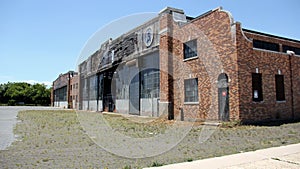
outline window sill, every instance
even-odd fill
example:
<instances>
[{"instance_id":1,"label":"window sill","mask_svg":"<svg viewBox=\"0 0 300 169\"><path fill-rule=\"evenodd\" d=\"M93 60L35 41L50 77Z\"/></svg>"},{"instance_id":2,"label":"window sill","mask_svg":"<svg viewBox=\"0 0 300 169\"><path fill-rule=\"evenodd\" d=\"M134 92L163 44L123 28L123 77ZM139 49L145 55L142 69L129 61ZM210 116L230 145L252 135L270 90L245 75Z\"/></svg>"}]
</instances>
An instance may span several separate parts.
<instances>
[{"instance_id":1,"label":"window sill","mask_svg":"<svg viewBox=\"0 0 300 169\"><path fill-rule=\"evenodd\" d=\"M184 102L184 105L198 105L200 103L198 102Z\"/></svg>"},{"instance_id":2,"label":"window sill","mask_svg":"<svg viewBox=\"0 0 300 169\"><path fill-rule=\"evenodd\" d=\"M188 58L183 60L184 62L196 59L198 59L198 56L193 56L195 57Z\"/></svg>"},{"instance_id":3,"label":"window sill","mask_svg":"<svg viewBox=\"0 0 300 169\"><path fill-rule=\"evenodd\" d=\"M264 101L252 101L252 103L261 104L259 103L264 103Z\"/></svg>"},{"instance_id":4,"label":"window sill","mask_svg":"<svg viewBox=\"0 0 300 169\"><path fill-rule=\"evenodd\" d=\"M282 100L280 101L276 100L276 103L286 103L286 100Z\"/></svg>"}]
</instances>

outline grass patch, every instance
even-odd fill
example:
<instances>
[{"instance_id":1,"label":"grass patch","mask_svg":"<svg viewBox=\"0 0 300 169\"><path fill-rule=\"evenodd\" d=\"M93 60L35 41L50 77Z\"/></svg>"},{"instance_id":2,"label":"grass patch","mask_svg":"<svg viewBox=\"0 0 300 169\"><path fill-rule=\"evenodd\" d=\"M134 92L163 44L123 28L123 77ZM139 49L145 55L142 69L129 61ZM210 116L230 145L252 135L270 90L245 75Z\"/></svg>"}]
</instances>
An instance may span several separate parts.
<instances>
[{"instance_id":1,"label":"grass patch","mask_svg":"<svg viewBox=\"0 0 300 169\"><path fill-rule=\"evenodd\" d=\"M237 127L242 125L241 121L239 120L234 120L236 121L223 122L221 123L221 127L224 128L232 128Z\"/></svg>"},{"instance_id":2,"label":"grass patch","mask_svg":"<svg viewBox=\"0 0 300 169\"><path fill-rule=\"evenodd\" d=\"M0 158L5 159L5 164L0 163L0 168L13 168L17 167L34 168L42 168L48 165L54 168L125 168L152 167L161 166L167 164L190 161L212 157L220 156L242 152L283 145L296 143L300 143L300 123L283 124L279 126L253 126L241 125L239 121L222 123L221 127L217 127L210 135L209 126L205 132L203 125L195 125L182 141L177 144L167 152L162 152L159 156L137 159L129 159L113 154L94 143L78 120L79 117L84 117L92 128L99 125L103 122L109 124L114 131L120 132L127 136L140 138L151 137L159 134L163 134L173 123L172 121L165 121L161 119L130 117L113 114L104 114L92 112L82 112L79 116L75 111L63 110L35 110L18 112L18 120L22 122L16 124L14 132L19 136L21 141L14 142L13 145L4 151L0 151ZM198 138L208 135L208 139L200 143ZM115 145L122 150L128 148L122 145ZM164 142L171 142L173 138L166 138ZM187 123L183 122L183 126Z\"/></svg>"},{"instance_id":3,"label":"grass patch","mask_svg":"<svg viewBox=\"0 0 300 169\"><path fill-rule=\"evenodd\" d=\"M133 120L129 117L120 116L120 115L107 114L103 114L104 119L108 122L108 126L109 124L114 130L131 137L138 138L142 138L151 137L155 135L161 134L165 134L164 133L167 128L167 124L163 123L158 123L155 121L149 120L149 122L139 122L135 120Z\"/></svg>"},{"instance_id":4,"label":"grass patch","mask_svg":"<svg viewBox=\"0 0 300 169\"><path fill-rule=\"evenodd\" d=\"M154 167L163 166L164 164L165 163L161 163L156 161L154 163L153 161L150 167Z\"/></svg>"}]
</instances>

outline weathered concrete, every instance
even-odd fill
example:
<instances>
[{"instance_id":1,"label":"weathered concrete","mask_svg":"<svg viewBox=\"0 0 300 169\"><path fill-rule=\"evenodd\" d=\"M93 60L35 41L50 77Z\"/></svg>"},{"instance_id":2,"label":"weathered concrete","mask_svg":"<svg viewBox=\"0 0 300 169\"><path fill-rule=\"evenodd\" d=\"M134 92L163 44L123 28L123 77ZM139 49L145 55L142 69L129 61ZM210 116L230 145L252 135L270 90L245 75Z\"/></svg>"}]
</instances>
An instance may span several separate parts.
<instances>
[{"instance_id":1,"label":"weathered concrete","mask_svg":"<svg viewBox=\"0 0 300 169\"><path fill-rule=\"evenodd\" d=\"M282 168L300 168L300 143L296 144L259 150L244 153L236 154L225 156L212 158L201 160L176 164L173 164L160 167L153 167L150 169L156 169L154 168L163 169L194 169L205 168L209 169L212 168L241 169L271 168L281 169Z\"/></svg>"}]
</instances>

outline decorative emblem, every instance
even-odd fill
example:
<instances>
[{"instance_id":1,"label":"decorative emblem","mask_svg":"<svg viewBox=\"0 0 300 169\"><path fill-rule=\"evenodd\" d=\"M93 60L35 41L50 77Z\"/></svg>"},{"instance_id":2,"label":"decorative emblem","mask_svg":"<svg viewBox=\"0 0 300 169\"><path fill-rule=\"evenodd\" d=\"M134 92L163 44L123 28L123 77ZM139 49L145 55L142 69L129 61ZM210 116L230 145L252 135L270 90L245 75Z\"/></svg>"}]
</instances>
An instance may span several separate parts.
<instances>
[{"instance_id":1,"label":"decorative emblem","mask_svg":"<svg viewBox=\"0 0 300 169\"><path fill-rule=\"evenodd\" d=\"M153 38L153 31L152 27L148 27L144 33L143 39L146 46L148 47L152 44Z\"/></svg>"}]
</instances>

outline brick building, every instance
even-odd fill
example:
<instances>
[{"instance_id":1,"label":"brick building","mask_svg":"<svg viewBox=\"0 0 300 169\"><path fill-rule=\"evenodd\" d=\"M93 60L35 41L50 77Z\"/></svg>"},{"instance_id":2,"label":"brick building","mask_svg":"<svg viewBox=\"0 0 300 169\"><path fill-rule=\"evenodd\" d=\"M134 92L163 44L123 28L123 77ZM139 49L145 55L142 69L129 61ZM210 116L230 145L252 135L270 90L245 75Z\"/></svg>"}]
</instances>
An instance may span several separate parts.
<instances>
[{"instance_id":1,"label":"brick building","mask_svg":"<svg viewBox=\"0 0 300 169\"><path fill-rule=\"evenodd\" d=\"M77 109L78 105L78 97L79 99L78 92L79 85L78 82L78 73L73 71L70 71L64 74L60 74L59 76L53 83L51 94L51 105L55 107L70 108L72 108Z\"/></svg>"},{"instance_id":2,"label":"brick building","mask_svg":"<svg viewBox=\"0 0 300 169\"><path fill-rule=\"evenodd\" d=\"M183 10L168 7L163 10L153 19L113 40L111 39L102 44L100 49L79 65L79 110L106 111L149 116L158 116L165 114L171 119L180 119L184 120L197 119L257 121L300 118L300 41L249 30L242 28L241 23L234 21L230 13L219 8L207 12L195 18L186 16Z\"/></svg>"}]
</instances>

